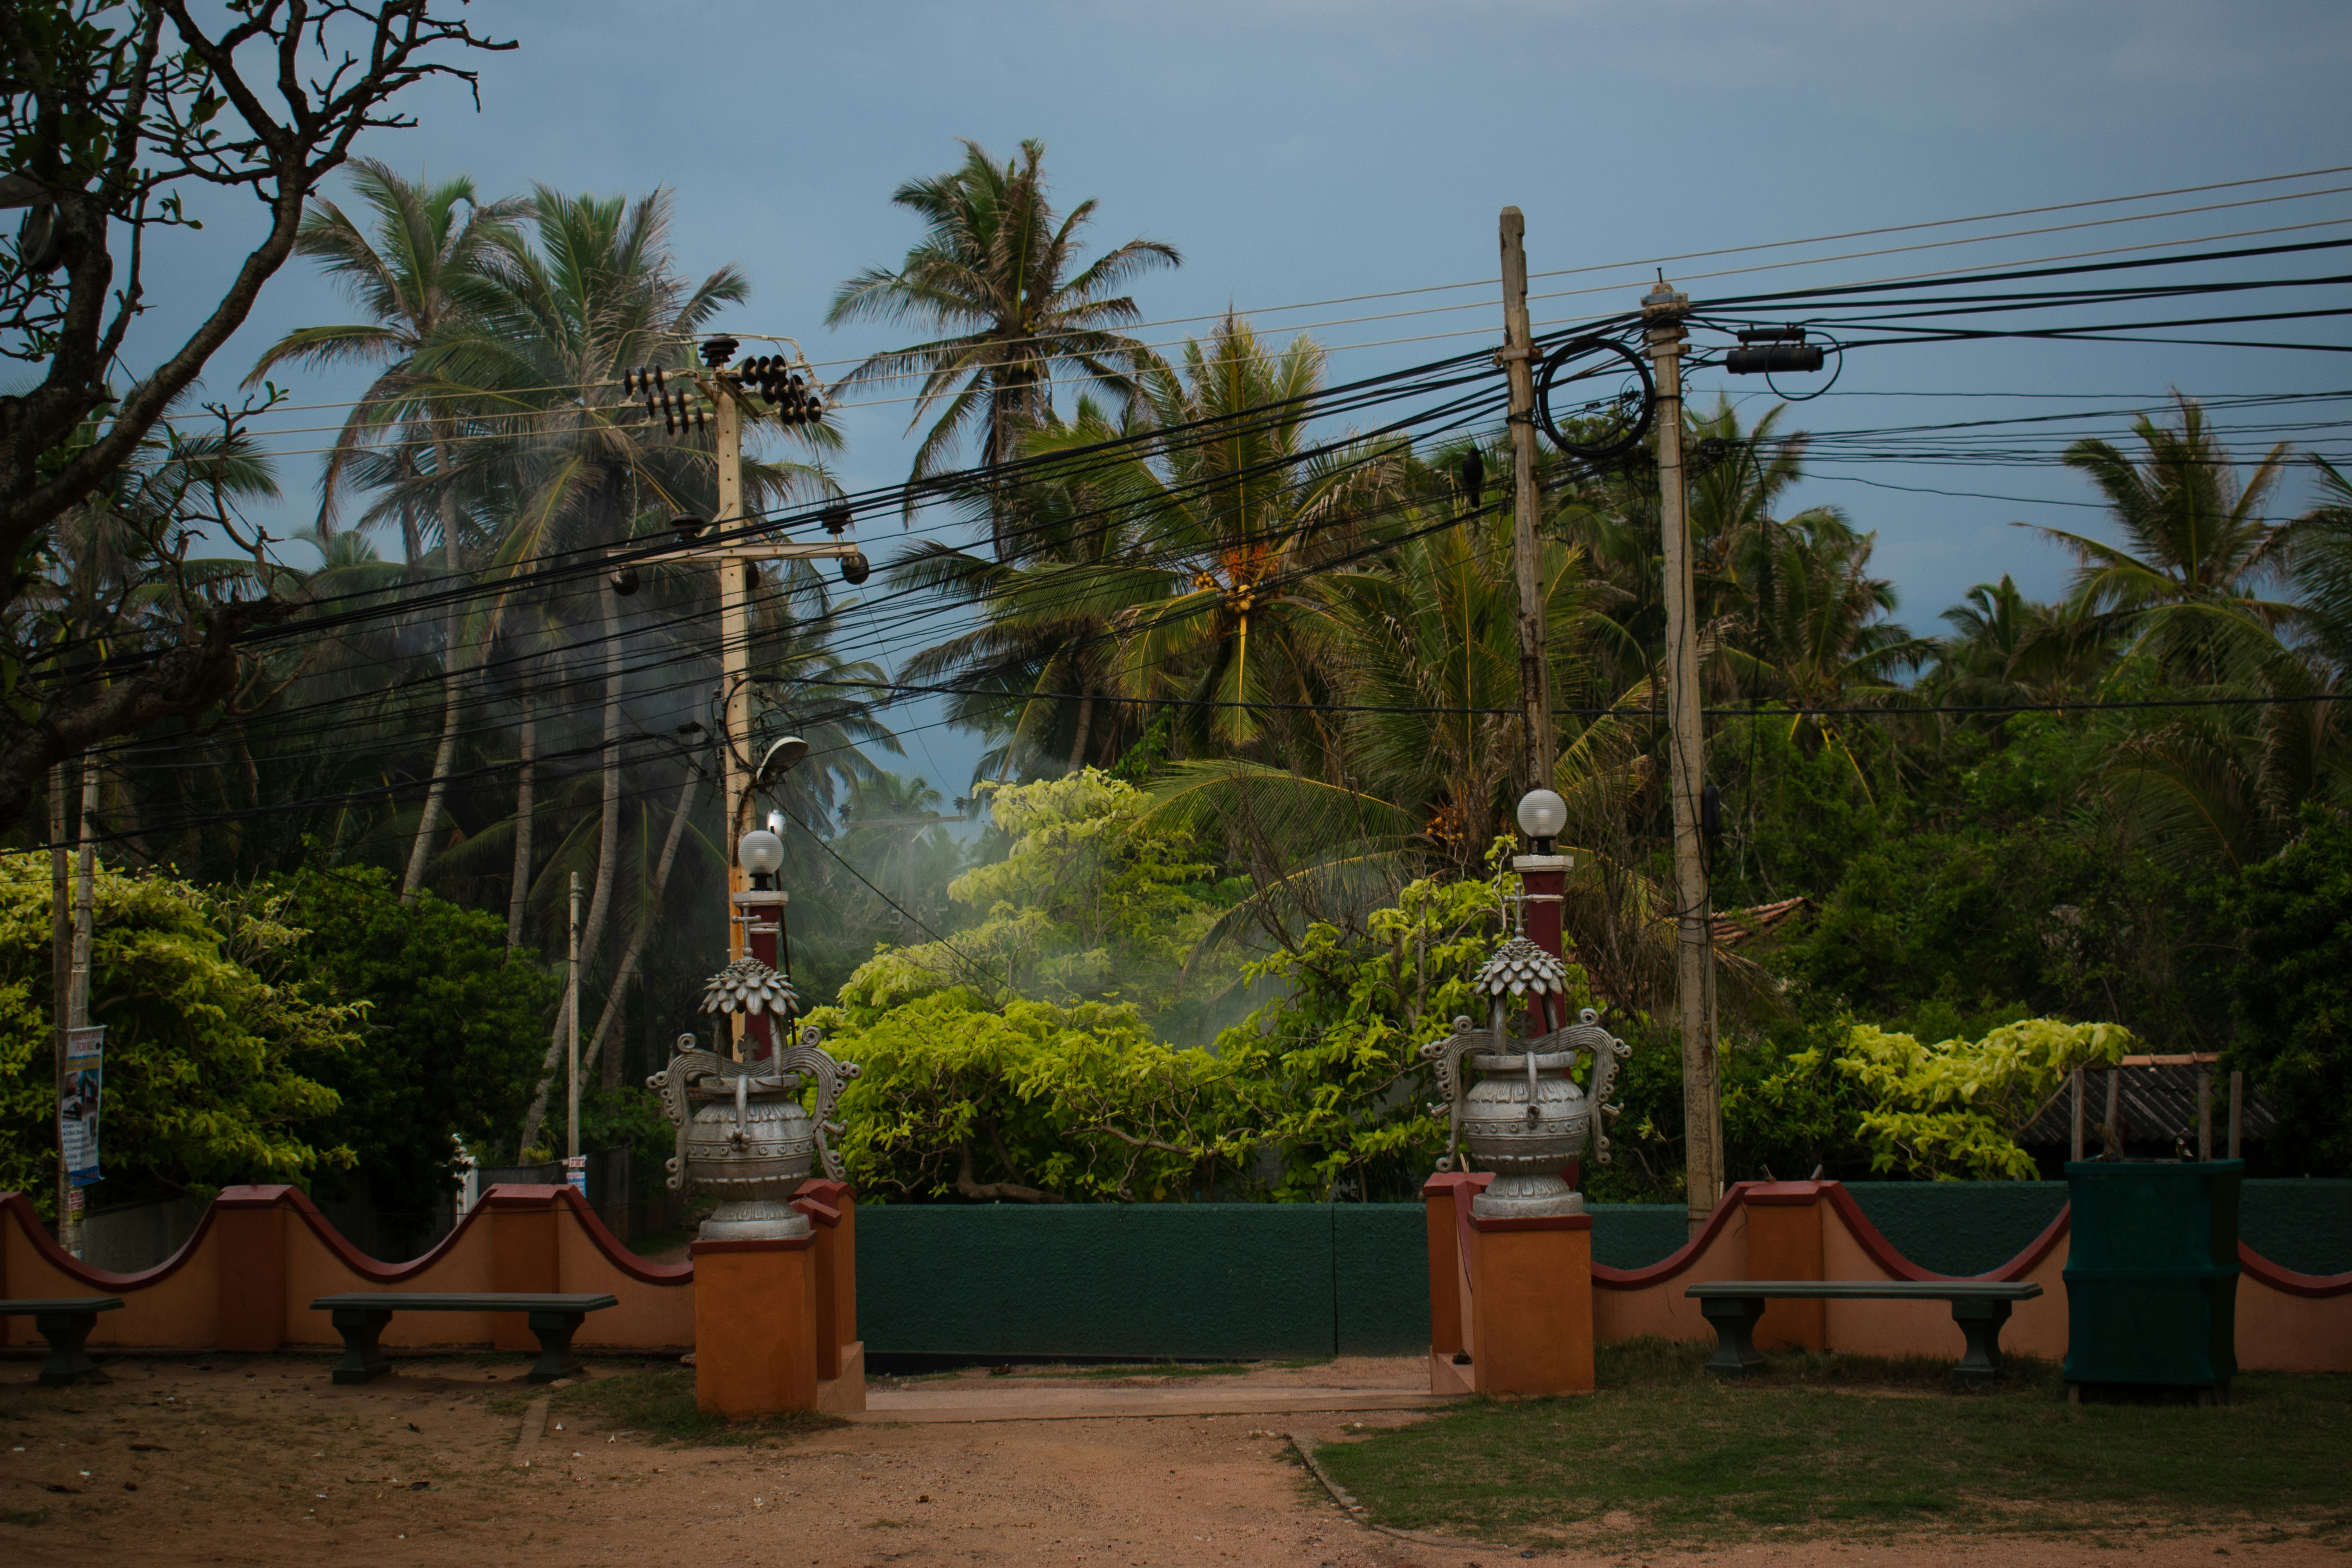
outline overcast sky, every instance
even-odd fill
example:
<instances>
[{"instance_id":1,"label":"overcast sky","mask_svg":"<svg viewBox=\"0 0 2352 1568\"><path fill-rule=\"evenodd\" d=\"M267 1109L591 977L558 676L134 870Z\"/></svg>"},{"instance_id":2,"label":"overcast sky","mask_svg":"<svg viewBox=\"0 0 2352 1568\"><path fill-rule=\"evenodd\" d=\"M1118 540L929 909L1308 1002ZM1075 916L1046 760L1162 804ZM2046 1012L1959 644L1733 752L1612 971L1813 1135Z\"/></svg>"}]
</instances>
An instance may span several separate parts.
<instances>
[{"instance_id":1,"label":"overcast sky","mask_svg":"<svg viewBox=\"0 0 2352 1568\"><path fill-rule=\"evenodd\" d=\"M877 330L828 332L821 322L835 287L858 267L897 262L919 230L887 198L901 180L950 167L966 136L1002 154L1042 136L1060 203L1099 198L1097 239L1163 238L1185 259L1136 290L1149 320L1240 309L1276 331L1379 310L1471 302L1470 310L1316 328L1329 346L1450 331L1472 334L1334 353L1335 380L1475 347L1498 323L1492 289L1410 297L1383 306L1280 312L1276 305L1491 278L1499 206L1521 205L1538 273L2352 163L2352 5L2335 3L1970 5L1529 0L1509 3L864 4L817 6L714 0L477 0L478 25L522 47L479 61L481 108L448 85L411 95L418 128L375 134L362 149L415 174L471 174L483 193L677 191L677 254L692 275L733 261L754 285L730 330L796 335L820 362L889 345ZM2231 349L2004 342L1856 353L1832 395L1790 412L1791 426L1825 430L2049 411L2052 402L1956 395L2086 394L2099 408L2189 394L2326 390L2352 384L2346 356ZM2009 572L2038 596L2060 590L2067 560L2014 521L2097 530L2084 484L2060 469L1822 467L1799 500L1835 502L1879 536L1878 559L1918 631L1971 584ZM1694 281L1693 292L1811 285L2335 219L2282 239L2352 234L2352 195ZM215 205L204 235L173 238L150 266L160 305L140 336L150 350L188 321L257 230L253 213ZM349 306L298 260L269 287L247 328L215 363L214 391L230 387L264 345L292 327L349 319ZM1668 276L2351 183L2352 176L1669 267ZM841 477L852 489L902 479L911 453L897 405L849 414ZM1549 284L1606 290L1538 307L1538 317L1634 305L1648 270L1628 267ZM977 746L934 727L908 739L909 766L960 792ZM2352 342L2325 320L2219 334ZM2248 265L2244 277L2350 270L2322 254ZM300 373L295 403L348 397L358 378ZM332 423L331 412L271 418L289 453L324 441L289 427ZM318 458L289 457L289 485L311 495ZM1694 391L1757 389L1707 372Z\"/></svg>"}]
</instances>

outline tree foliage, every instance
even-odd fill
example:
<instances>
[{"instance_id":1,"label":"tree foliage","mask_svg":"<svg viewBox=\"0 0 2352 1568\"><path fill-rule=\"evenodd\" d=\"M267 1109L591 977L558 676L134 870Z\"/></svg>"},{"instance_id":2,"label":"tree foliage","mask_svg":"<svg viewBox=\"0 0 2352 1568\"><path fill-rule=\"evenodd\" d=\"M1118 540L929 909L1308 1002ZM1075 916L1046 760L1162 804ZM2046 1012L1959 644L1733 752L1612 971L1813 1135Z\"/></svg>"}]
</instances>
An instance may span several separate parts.
<instances>
[{"instance_id":1,"label":"tree foliage","mask_svg":"<svg viewBox=\"0 0 2352 1568\"><path fill-rule=\"evenodd\" d=\"M428 893L403 904L394 879L379 867L345 871L305 870L261 886L278 918L304 931L304 939L274 954L279 981L354 1009L355 1043L319 1067L316 1076L339 1097L331 1133L352 1154L352 1176L369 1192L388 1226L414 1237L431 1218L430 1194L446 1192L457 1170L457 1140L484 1148L510 1132L536 1080L539 1023L559 994L555 977L533 960L506 948L504 922L488 911L469 910Z\"/></svg>"},{"instance_id":2,"label":"tree foliage","mask_svg":"<svg viewBox=\"0 0 2352 1568\"><path fill-rule=\"evenodd\" d=\"M2014 1134L2077 1068L2113 1065L2126 1053L2133 1037L2119 1026L2036 1018L2005 1026L1975 1041L1955 1037L1930 1044L1870 1025L1856 1025L1847 1033L1833 1066L1863 1086L1873 1103L1860 1115L1860 1140L1871 1151L1873 1169L1937 1179L2031 1179L2036 1173L2035 1162L2014 1141ZM1820 1066L1819 1057L1809 1052L1791 1060L1792 1070L1808 1071Z\"/></svg>"},{"instance_id":3,"label":"tree foliage","mask_svg":"<svg viewBox=\"0 0 2352 1568\"><path fill-rule=\"evenodd\" d=\"M112 1194L206 1190L243 1182L299 1182L357 1161L336 1116L343 1101L331 1083L362 1048L362 1004L314 996L299 984L270 976L300 953L310 933L288 921L285 897L204 889L161 875L127 876L101 868L95 878L90 1019L107 1028L101 1118L102 1165ZM0 1184L29 1192L47 1213L55 1195L50 878L47 857L0 855L0 1090L7 1104L0 1128Z\"/></svg>"},{"instance_id":4,"label":"tree foliage","mask_svg":"<svg viewBox=\"0 0 2352 1568\"><path fill-rule=\"evenodd\" d=\"M2221 891L2221 912L2243 930L2242 959L2227 966L2228 987L2239 1011L2239 1026L2230 1044L2229 1061L2247 1070L2278 1117L2274 1162L2286 1173L2352 1172L2352 826L2337 816L2308 812L2297 840Z\"/></svg>"}]
</instances>

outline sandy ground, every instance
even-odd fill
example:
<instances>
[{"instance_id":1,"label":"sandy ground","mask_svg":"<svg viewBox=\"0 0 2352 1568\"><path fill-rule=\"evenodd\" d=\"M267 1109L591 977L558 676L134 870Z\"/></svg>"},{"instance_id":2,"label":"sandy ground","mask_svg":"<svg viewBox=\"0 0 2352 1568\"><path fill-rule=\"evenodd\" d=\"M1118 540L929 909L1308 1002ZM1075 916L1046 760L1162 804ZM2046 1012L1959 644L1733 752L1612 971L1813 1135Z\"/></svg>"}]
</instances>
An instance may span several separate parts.
<instances>
[{"instance_id":1,"label":"sandy ground","mask_svg":"<svg viewBox=\"0 0 2352 1568\"><path fill-rule=\"evenodd\" d=\"M516 1411L525 1362L396 1362L399 1374L362 1390L332 1387L321 1359L122 1360L110 1385L41 1390L29 1360L0 1363L0 1559L5 1564L574 1564L659 1563L824 1568L898 1563L1276 1565L1280 1568L1500 1568L1528 1554L1496 1548L1454 1549L1400 1540L1352 1522L1291 1458L1285 1431L1337 1442L1412 1413L859 1426L755 1448L675 1449L569 1420L519 1443L538 1424ZM2230 1557L2268 1563L2342 1563L2343 1553L2305 1539L2253 1545L2234 1531L2102 1552L2079 1543L1944 1535L1879 1547L1812 1542L1643 1557L1544 1554L1553 1563L1800 1564L1901 1568L1944 1564L2048 1568L2115 1561L2158 1568ZM1411 1363L1349 1363L1256 1374L1267 1381L1370 1384L1410 1378Z\"/></svg>"}]
</instances>

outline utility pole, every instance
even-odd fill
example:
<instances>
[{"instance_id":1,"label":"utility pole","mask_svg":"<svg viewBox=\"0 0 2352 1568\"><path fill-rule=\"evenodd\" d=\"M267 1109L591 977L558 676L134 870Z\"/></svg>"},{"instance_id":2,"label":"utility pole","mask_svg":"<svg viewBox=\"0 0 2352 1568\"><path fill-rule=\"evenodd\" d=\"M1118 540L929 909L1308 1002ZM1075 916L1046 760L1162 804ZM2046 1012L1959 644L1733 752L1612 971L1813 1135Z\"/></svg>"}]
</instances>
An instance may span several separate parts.
<instances>
[{"instance_id":1,"label":"utility pole","mask_svg":"<svg viewBox=\"0 0 2352 1568\"><path fill-rule=\"evenodd\" d=\"M750 605L746 579L755 569L751 563L722 561L718 565L721 625L721 662L725 732L722 800L727 829L720 842L728 853L729 961L742 958L748 951L745 928L735 917L734 896L749 889L748 876L731 849L743 830L741 817L748 794L751 728ZM717 530L722 538L745 527L741 500L741 406L731 379L719 374L725 355L712 365L711 383L717 426Z\"/></svg>"},{"instance_id":2,"label":"utility pole","mask_svg":"<svg viewBox=\"0 0 2352 1568\"><path fill-rule=\"evenodd\" d=\"M1545 646L1545 599L1538 531L1540 509L1535 472L1537 449L1532 329L1528 306L1524 216L1515 205L1501 210L1499 225L1506 341L1496 356L1507 373L1515 495L1514 566L1518 595L1517 627L1528 788L1551 789L1556 758Z\"/></svg>"},{"instance_id":3,"label":"utility pole","mask_svg":"<svg viewBox=\"0 0 2352 1568\"><path fill-rule=\"evenodd\" d=\"M57 1146L56 1235L59 1247L74 1251L69 1203L73 1193L68 1163L61 1111L67 1089L68 1044L72 1002L74 917L71 903L70 858L67 845L67 767L60 762L50 768L48 789L52 881L52 1014L55 1040L55 1080L51 1112Z\"/></svg>"},{"instance_id":4,"label":"utility pole","mask_svg":"<svg viewBox=\"0 0 2352 1568\"><path fill-rule=\"evenodd\" d=\"M694 385L707 402L714 426L718 509L710 522L687 515L672 520L686 548L668 559L710 563L719 572L720 618L722 806L730 865L727 887L730 962L749 952L737 897L750 889L749 877L730 849L745 830L743 817L753 783L751 621L751 582L760 562L829 558L841 561L844 580L854 586L866 581L869 568L856 543L842 537L853 521L848 508L835 509L820 520L833 539L827 542L756 542L745 536L752 522L743 508L741 452L744 409L754 390L772 405L771 416L786 425L814 423L825 411L803 354L790 363L779 355L758 358L730 370L729 363L740 344L730 337L715 337L701 345L707 373L694 376ZM666 373L640 369L623 377L624 393L645 396L648 416L700 424L703 409L668 388ZM616 592L635 592L635 573L625 565L613 574ZM734 1014L730 1024L740 1060L743 1017ZM695 543L708 529L717 536L710 544Z\"/></svg>"},{"instance_id":5,"label":"utility pole","mask_svg":"<svg viewBox=\"0 0 2352 1568\"><path fill-rule=\"evenodd\" d=\"M579 872L573 871L570 878L566 994L567 1072L567 1179L580 1155L579 1083L579 999L581 887Z\"/></svg>"},{"instance_id":6,"label":"utility pole","mask_svg":"<svg viewBox=\"0 0 2352 1568\"><path fill-rule=\"evenodd\" d=\"M100 772L85 752L82 762L80 800L77 831L76 897L72 939L72 970L68 1017L70 1030L87 1029L89 1023L89 987L94 932L94 891L95 849L91 837L100 803ZM78 1258L83 1252L83 1189L77 1184L68 1191L68 1209L73 1237L68 1249Z\"/></svg>"},{"instance_id":7,"label":"utility pole","mask_svg":"<svg viewBox=\"0 0 2352 1568\"><path fill-rule=\"evenodd\" d=\"M1677 1010L1683 1049L1687 1215L1691 1235L1698 1234L1722 1194L1721 1131L1709 896L1703 858L1701 798L1705 782L1693 570L1685 486L1680 361L1688 297L1662 281L1642 301L1646 341L1654 363L1666 623L1665 666L1674 840Z\"/></svg>"}]
</instances>

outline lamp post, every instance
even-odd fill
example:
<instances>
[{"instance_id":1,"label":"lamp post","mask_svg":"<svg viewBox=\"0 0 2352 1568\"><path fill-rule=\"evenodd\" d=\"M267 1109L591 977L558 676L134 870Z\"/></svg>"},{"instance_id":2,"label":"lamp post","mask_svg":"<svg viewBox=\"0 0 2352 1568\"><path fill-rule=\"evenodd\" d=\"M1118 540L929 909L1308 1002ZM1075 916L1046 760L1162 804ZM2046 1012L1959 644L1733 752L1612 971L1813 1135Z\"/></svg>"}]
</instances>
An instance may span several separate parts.
<instances>
[{"instance_id":1,"label":"lamp post","mask_svg":"<svg viewBox=\"0 0 2352 1568\"><path fill-rule=\"evenodd\" d=\"M677 1132L676 1154L668 1163L669 1186L711 1192L721 1202L699 1230L702 1241L791 1239L809 1235L809 1220L791 1206L791 1199L818 1163L831 1179L841 1180L843 1166L826 1137L843 1131L831 1118L843 1087L859 1074L856 1064L839 1062L823 1049L817 1028L792 1029L800 1005L789 979L774 966L781 930L780 917L785 896L773 883L783 860L782 840L762 827L741 836L736 869L751 885L733 895L751 952L731 962L707 983L701 1009L711 1016L747 1019L754 1047L746 1060L703 1049L694 1034L681 1035L667 1068L648 1078ZM802 1105L804 1084L816 1088L814 1107Z\"/></svg>"},{"instance_id":2,"label":"lamp post","mask_svg":"<svg viewBox=\"0 0 2352 1568\"><path fill-rule=\"evenodd\" d=\"M1573 867L1573 858L1556 851L1556 839L1568 822L1564 798L1548 787L1528 791L1517 805L1517 823L1529 840L1528 853L1514 856L1513 868L1520 875L1527 931L1529 939L1553 958L1564 960L1562 935L1565 874Z\"/></svg>"},{"instance_id":3,"label":"lamp post","mask_svg":"<svg viewBox=\"0 0 2352 1568\"><path fill-rule=\"evenodd\" d=\"M780 835L764 827L743 834L739 842L738 861L751 886L731 895L751 960L774 973L783 973L780 952L784 909L789 897L776 883L784 858ZM778 1047L776 1011L770 1009L747 1013L744 1027L751 1039L740 1058L754 1063L772 1060Z\"/></svg>"}]
</instances>

